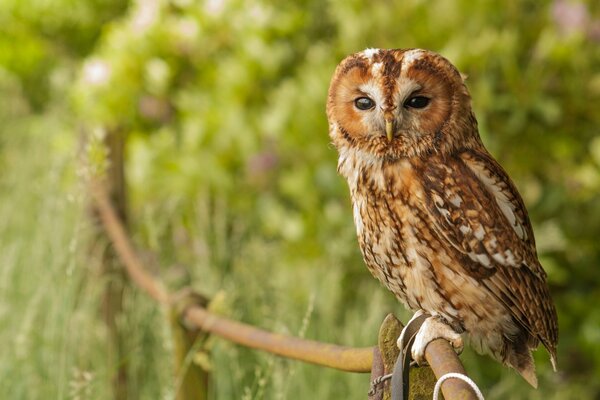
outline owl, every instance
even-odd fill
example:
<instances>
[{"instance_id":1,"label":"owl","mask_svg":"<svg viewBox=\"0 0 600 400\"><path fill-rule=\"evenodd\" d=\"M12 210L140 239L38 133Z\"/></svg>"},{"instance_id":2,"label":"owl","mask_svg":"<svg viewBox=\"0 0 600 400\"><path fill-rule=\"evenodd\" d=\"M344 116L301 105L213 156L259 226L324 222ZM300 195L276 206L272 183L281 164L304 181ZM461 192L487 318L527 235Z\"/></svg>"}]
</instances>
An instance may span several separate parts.
<instances>
[{"instance_id":1,"label":"owl","mask_svg":"<svg viewBox=\"0 0 600 400\"><path fill-rule=\"evenodd\" d=\"M557 316L546 281L546 274L538 260L532 228L523 201L511 179L485 148L480 138L468 91L459 72L448 60L433 52L420 49L367 49L343 59L336 69L328 93L327 110L330 137L339 154L338 169L349 185L357 234L362 254L369 271L409 309L430 315L418 332L412 351L413 358L419 363L423 361L425 347L431 340L442 337L461 349L463 337L478 353L487 353L500 362L518 371L531 386L538 387L531 351L541 342L548 351L555 371L558 334Z\"/></svg>"}]
</instances>

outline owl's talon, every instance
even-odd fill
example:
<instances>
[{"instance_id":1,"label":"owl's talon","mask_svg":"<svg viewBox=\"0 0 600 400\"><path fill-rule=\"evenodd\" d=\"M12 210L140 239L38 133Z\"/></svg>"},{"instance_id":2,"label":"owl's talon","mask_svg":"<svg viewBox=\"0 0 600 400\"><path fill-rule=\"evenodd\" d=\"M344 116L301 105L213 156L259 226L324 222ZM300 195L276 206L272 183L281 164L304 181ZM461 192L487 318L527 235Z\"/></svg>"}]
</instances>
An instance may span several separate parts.
<instances>
[{"instance_id":1,"label":"owl's talon","mask_svg":"<svg viewBox=\"0 0 600 400\"><path fill-rule=\"evenodd\" d=\"M397 340L397 347L402 351L404 351L406 346L408 345L409 339L408 337L404 337L407 335L407 330L418 318L422 316L425 312L421 310L417 310L419 311L416 311L412 318L407 322L405 326L402 330L400 335ZM416 326L418 327L412 328L413 329L417 328L420 329L420 325Z\"/></svg>"},{"instance_id":2,"label":"owl's talon","mask_svg":"<svg viewBox=\"0 0 600 400\"><path fill-rule=\"evenodd\" d=\"M463 349L463 341L461 335L437 317L433 316L426 319L416 336L411 351L412 358L416 361L418 365L422 365L426 363L425 358L425 351L428 344L434 340L440 338L447 340L459 355Z\"/></svg>"}]
</instances>

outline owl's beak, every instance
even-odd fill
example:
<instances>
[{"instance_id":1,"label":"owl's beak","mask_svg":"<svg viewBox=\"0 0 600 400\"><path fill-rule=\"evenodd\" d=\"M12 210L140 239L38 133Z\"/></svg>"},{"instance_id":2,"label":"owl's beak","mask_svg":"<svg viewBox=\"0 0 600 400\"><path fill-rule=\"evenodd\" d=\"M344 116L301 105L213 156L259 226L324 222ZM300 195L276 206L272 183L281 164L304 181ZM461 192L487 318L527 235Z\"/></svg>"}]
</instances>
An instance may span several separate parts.
<instances>
[{"instance_id":1,"label":"owl's beak","mask_svg":"<svg viewBox=\"0 0 600 400\"><path fill-rule=\"evenodd\" d=\"M392 141L393 137L393 120L389 119L386 119L386 124L385 126L386 134L388 141Z\"/></svg>"}]
</instances>

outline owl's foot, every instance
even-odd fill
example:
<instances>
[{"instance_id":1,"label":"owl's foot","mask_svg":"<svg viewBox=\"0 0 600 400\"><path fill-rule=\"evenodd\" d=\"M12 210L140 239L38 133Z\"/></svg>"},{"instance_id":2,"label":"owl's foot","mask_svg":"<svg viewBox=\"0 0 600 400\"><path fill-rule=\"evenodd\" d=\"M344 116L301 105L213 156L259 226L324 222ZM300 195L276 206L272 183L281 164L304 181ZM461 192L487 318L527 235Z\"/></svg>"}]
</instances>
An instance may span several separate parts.
<instances>
[{"instance_id":1,"label":"owl's foot","mask_svg":"<svg viewBox=\"0 0 600 400\"><path fill-rule=\"evenodd\" d=\"M463 341L461 335L458 333L442 319L437 316L429 316L423 323L416 335L411 351L412 358L420 365L425 364L425 351L428 344L434 340L440 338L447 340L459 355L463 349Z\"/></svg>"},{"instance_id":2,"label":"owl's foot","mask_svg":"<svg viewBox=\"0 0 600 400\"><path fill-rule=\"evenodd\" d=\"M404 351L412 346L413 338L419 330L424 322L429 316L429 314L427 314L422 310L418 310L413 316L406 324L403 329L397 341L397 347L402 351Z\"/></svg>"}]
</instances>

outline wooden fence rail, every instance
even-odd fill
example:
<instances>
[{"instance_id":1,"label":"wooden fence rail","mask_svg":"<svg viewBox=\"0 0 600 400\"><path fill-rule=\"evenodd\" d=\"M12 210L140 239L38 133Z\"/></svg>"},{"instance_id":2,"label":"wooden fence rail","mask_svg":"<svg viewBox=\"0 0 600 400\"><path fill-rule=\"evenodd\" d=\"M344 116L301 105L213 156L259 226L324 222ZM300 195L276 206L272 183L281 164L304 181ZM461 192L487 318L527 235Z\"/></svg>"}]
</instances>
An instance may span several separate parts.
<instances>
[{"instance_id":1,"label":"wooden fence rail","mask_svg":"<svg viewBox=\"0 0 600 400\"><path fill-rule=\"evenodd\" d=\"M202 301L188 289L171 294L163 284L146 270L137 253L102 184L96 181L91 184L93 200L105 230L132 282L160 304L169 308L179 322L191 332L195 329L218 336L244 346L269 352L284 357L349 372L367 372L376 371L391 372L389 359L395 359L398 351L395 345L395 339L382 341L381 332L379 346L360 348L354 348L319 342L266 331L259 328L220 316L208 311ZM448 342L441 338L432 342L427 346L425 355L433 373L438 379L446 373L455 372L465 374L463 366ZM478 399L470 386L461 380L449 379L444 382L441 387L445 400L473 400ZM415 391L421 391L420 399L426 392L430 399L433 388L431 384L422 390L418 388L428 379L421 378L422 372L417 372L415 383ZM178 399L206 399L206 393L201 394L198 390L206 390L206 385L191 384L188 386L200 388L188 396L178 394ZM396 324L388 316L382 325L382 331L391 324ZM389 384L382 394L383 398L389 398ZM420 368L416 370L428 371L428 368ZM199 379L205 381L206 375Z\"/></svg>"}]
</instances>

